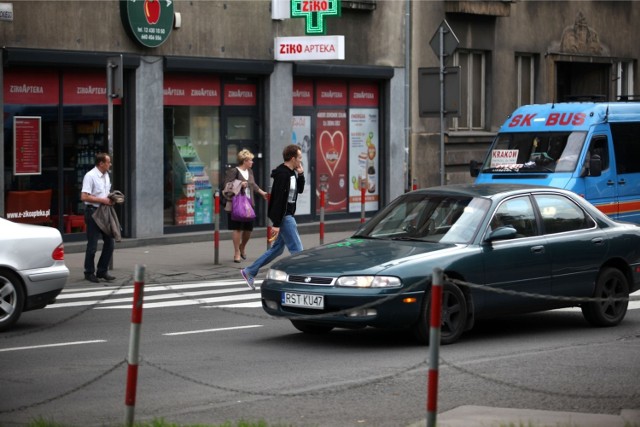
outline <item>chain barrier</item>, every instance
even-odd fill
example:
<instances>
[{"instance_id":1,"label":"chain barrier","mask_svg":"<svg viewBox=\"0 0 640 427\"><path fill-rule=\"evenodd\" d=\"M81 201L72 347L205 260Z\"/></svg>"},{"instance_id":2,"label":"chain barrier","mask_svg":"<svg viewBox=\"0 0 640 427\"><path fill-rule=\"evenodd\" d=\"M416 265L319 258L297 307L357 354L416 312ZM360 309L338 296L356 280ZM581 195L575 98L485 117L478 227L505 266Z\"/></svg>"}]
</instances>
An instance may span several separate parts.
<instances>
[{"instance_id":1,"label":"chain barrier","mask_svg":"<svg viewBox=\"0 0 640 427\"><path fill-rule=\"evenodd\" d=\"M382 382L429 364L425 360L398 372L345 386L312 391L293 393L274 393L239 389L215 385L174 372L152 362L140 358L141 362L167 374L195 384L223 391L250 395L276 397L314 396L329 393L354 389ZM635 393L627 396L623 395L591 395L544 390L517 384L476 373L443 359L438 358L443 364L461 373L479 378L498 385L518 389L526 392L544 394L562 397L585 399L627 399L632 400L640 397L640 393ZM640 296L603 298L558 296L508 290L487 286L450 278L445 275L444 281L459 286L465 286L474 289L508 295L571 302L636 301L640 300ZM78 317L102 303L114 295L124 287L133 283L133 277L125 280L108 294L76 313L52 324L28 331L15 334L3 335L4 339L19 337L46 330L67 322ZM0 410L0 414L19 412L55 401L81 390L96 382L128 362L123 360L96 377L66 392L54 397L28 405L6 410ZM389 295L367 304L334 312L310 315L294 315L281 317L297 320L323 319L346 315L354 310L370 308L377 306L402 296L398 293ZM210 305L206 300L196 298L171 287L172 284L182 283L182 281L154 283L153 286L162 286L178 295L203 305ZM276 317L265 315L258 315L222 307L213 307L225 312L252 318L265 319L273 319ZM432 279L428 276L403 290L403 293L414 291ZM201 276L202 280L215 279L217 275Z\"/></svg>"},{"instance_id":2,"label":"chain barrier","mask_svg":"<svg viewBox=\"0 0 640 427\"><path fill-rule=\"evenodd\" d=\"M640 397L640 393L634 393L630 395L614 395L610 394L604 395L592 395L572 393L567 393L550 390L544 390L519 384L515 384L485 375L473 372L455 364L440 358L441 363L457 371L495 384L528 392L533 393L578 399L627 399L631 402Z\"/></svg>"},{"instance_id":3,"label":"chain barrier","mask_svg":"<svg viewBox=\"0 0 640 427\"><path fill-rule=\"evenodd\" d=\"M512 296L516 296L559 301L568 302L613 302L636 301L640 300L640 295L636 296L620 297L608 297L604 298L600 297L582 297L560 296L548 295L542 294L508 290L485 285L476 284L446 277L444 280L459 286L466 286L473 289L477 289L500 294Z\"/></svg>"},{"instance_id":4,"label":"chain barrier","mask_svg":"<svg viewBox=\"0 0 640 427\"><path fill-rule=\"evenodd\" d=\"M0 410L0 414L5 414L10 413L19 412L39 406L55 401L70 395L87 387L98 381L109 374L125 364L128 361L122 360L115 365L104 372L82 384L72 389L53 397L34 403L27 405L20 406L15 408L4 410Z\"/></svg>"},{"instance_id":5,"label":"chain barrier","mask_svg":"<svg viewBox=\"0 0 640 427\"><path fill-rule=\"evenodd\" d=\"M392 378L399 376L416 369L422 366L426 366L427 362L423 361L403 369L396 373L382 376L367 380L360 381L352 384L318 390L295 392L274 393L263 391L244 390L240 389L221 386L216 385L192 378L187 376L167 369L159 365L142 358L141 362L167 374L183 380L189 382L202 386L222 391L257 396L278 397L320 396L325 394L351 390L374 384L377 384Z\"/></svg>"},{"instance_id":6,"label":"chain barrier","mask_svg":"<svg viewBox=\"0 0 640 427\"><path fill-rule=\"evenodd\" d=\"M132 283L132 279L125 279L120 285L115 288L107 295L75 313L69 316L51 324L22 332L16 333L10 333L2 334L2 339L9 339L29 335L47 330L58 326L74 319L84 314L102 303L115 294L125 286Z\"/></svg>"}]
</instances>

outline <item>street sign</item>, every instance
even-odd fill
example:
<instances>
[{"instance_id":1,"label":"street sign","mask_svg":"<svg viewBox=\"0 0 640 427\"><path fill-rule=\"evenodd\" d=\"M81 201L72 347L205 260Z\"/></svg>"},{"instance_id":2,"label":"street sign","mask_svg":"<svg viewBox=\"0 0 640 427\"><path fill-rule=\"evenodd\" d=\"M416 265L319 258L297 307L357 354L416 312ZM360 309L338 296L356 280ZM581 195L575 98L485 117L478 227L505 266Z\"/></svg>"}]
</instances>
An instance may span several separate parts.
<instances>
[{"instance_id":1,"label":"street sign","mask_svg":"<svg viewBox=\"0 0 640 427\"><path fill-rule=\"evenodd\" d=\"M430 41L430 45L437 56L440 57L440 34L442 29L443 37L443 51L442 53L445 58L451 56L460 43L453 31L449 25L446 20L443 20L440 26L433 36Z\"/></svg>"},{"instance_id":2,"label":"street sign","mask_svg":"<svg viewBox=\"0 0 640 427\"><path fill-rule=\"evenodd\" d=\"M441 106L440 97L440 71L439 67L430 67L426 68L419 68L418 83L419 117L436 117L440 115ZM461 92L460 87L461 82L460 77L460 66L454 67L445 67L444 78L444 108L443 115L449 117L460 117Z\"/></svg>"}]
</instances>

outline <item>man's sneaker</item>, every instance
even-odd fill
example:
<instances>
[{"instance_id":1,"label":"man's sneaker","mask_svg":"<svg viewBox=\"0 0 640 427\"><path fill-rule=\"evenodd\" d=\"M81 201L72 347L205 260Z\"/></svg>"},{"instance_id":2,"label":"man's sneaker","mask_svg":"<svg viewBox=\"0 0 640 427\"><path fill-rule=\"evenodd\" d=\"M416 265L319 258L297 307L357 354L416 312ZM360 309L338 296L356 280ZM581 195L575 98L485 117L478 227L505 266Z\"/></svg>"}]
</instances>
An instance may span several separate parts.
<instances>
[{"instance_id":1,"label":"man's sneaker","mask_svg":"<svg viewBox=\"0 0 640 427\"><path fill-rule=\"evenodd\" d=\"M241 274L244 279L249 287L253 290L255 290L254 282L254 278L250 277L251 276L247 273L246 273L244 269L241 269Z\"/></svg>"}]
</instances>

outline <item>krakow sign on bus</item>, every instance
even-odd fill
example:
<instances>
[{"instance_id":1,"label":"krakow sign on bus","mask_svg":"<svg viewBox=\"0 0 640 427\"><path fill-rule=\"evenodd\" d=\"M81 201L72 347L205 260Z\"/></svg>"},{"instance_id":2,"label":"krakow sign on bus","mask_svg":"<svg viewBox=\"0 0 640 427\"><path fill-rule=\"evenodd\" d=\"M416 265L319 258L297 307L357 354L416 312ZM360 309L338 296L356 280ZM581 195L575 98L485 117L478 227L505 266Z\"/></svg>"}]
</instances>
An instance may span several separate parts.
<instances>
[{"instance_id":1,"label":"krakow sign on bus","mask_svg":"<svg viewBox=\"0 0 640 427\"><path fill-rule=\"evenodd\" d=\"M345 60L344 36L325 36L326 30L326 17L341 16L341 0L272 0L274 12L277 8L280 12L286 9L275 5L286 1L289 7L288 14L291 18L303 18L305 22L305 31L306 37L275 37L274 42L274 59L280 61L315 60ZM274 14L273 19L280 19Z\"/></svg>"}]
</instances>

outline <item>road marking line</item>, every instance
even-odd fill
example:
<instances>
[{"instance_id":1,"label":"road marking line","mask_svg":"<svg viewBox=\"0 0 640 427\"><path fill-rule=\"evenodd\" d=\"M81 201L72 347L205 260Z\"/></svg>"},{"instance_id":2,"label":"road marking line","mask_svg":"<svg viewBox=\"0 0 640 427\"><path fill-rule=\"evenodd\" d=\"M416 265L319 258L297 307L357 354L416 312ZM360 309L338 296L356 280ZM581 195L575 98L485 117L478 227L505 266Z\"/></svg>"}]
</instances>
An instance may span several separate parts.
<instances>
[{"instance_id":1,"label":"road marking line","mask_svg":"<svg viewBox=\"0 0 640 427\"><path fill-rule=\"evenodd\" d=\"M185 335L192 334L205 333L223 331L235 330L261 327L264 325L249 325L245 326L242 326L222 328L209 329L203 330L168 333L162 335L169 336Z\"/></svg>"},{"instance_id":2,"label":"road marking line","mask_svg":"<svg viewBox=\"0 0 640 427\"><path fill-rule=\"evenodd\" d=\"M152 301L185 298L191 298L198 300L197 296L207 295L226 294L244 292L249 290L245 287L240 288L219 289L211 290L190 292L170 293L158 295L144 295L144 301ZM57 308L66 307L83 306L95 304L102 305L118 303L132 303L132 298L128 297L126 298L110 298L103 300L90 300L71 302L54 303L46 308ZM144 307L148 306L146 303Z\"/></svg>"},{"instance_id":3,"label":"road marking line","mask_svg":"<svg viewBox=\"0 0 640 427\"><path fill-rule=\"evenodd\" d=\"M126 286L120 289L115 290L117 283L113 282L107 287L100 288L64 289L57 299L67 299L93 297L100 296L104 296L112 294L117 295L127 295L133 293L133 286ZM221 287L239 285L246 285L245 281L223 281L180 284L179 285L173 284L160 285L156 284L152 285L144 285L145 293L154 292L160 292L170 290L178 290L214 287Z\"/></svg>"},{"instance_id":4,"label":"road marking line","mask_svg":"<svg viewBox=\"0 0 640 427\"><path fill-rule=\"evenodd\" d=\"M236 301L261 298L260 294L239 294L241 295L236 295L208 298L188 299L151 303L143 303L143 309L174 307L192 305L198 305L232 301ZM131 303L124 305L106 305L107 301L104 306L96 306L95 309L131 309Z\"/></svg>"},{"instance_id":5,"label":"road marking line","mask_svg":"<svg viewBox=\"0 0 640 427\"><path fill-rule=\"evenodd\" d=\"M21 350L37 349L44 348L57 347L73 345L90 344L95 343L99 343L108 342L105 340L94 340L90 341L84 341L50 344L33 346L17 347L4 349L0 349L0 352L14 351Z\"/></svg>"}]
</instances>

